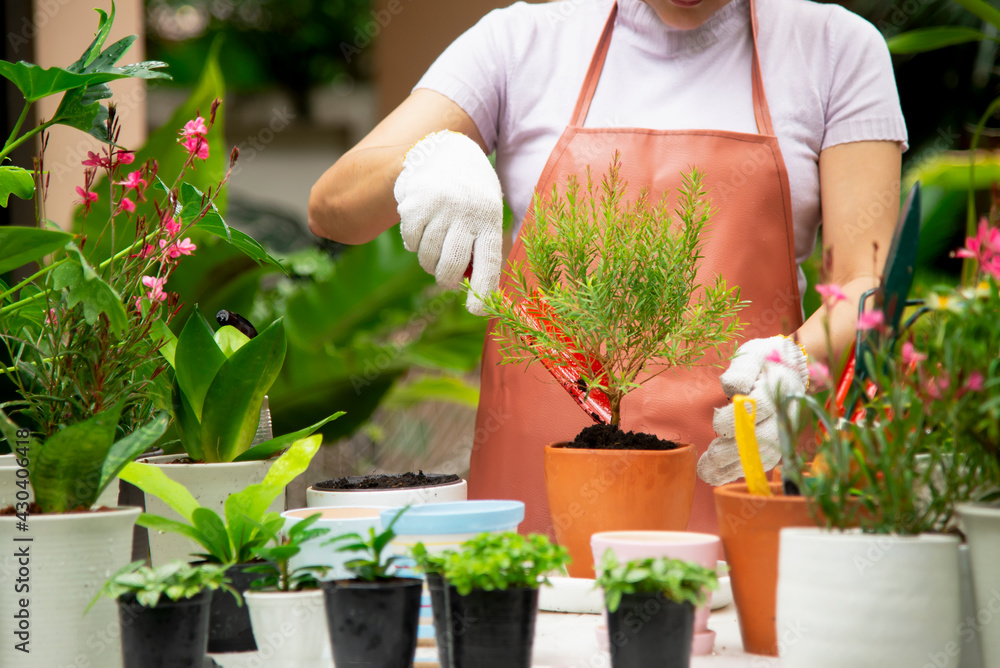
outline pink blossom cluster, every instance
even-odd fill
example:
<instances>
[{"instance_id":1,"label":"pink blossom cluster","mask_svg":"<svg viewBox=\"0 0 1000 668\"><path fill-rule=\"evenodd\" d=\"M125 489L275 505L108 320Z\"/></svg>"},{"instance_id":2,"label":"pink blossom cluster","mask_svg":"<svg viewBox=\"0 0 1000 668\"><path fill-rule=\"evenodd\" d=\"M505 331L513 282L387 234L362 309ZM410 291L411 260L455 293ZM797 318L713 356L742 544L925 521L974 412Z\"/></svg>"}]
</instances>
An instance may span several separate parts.
<instances>
[{"instance_id":1,"label":"pink blossom cluster","mask_svg":"<svg viewBox=\"0 0 1000 668\"><path fill-rule=\"evenodd\" d=\"M189 153L189 159L197 158L203 160L209 158L209 146L207 138L208 129L204 118L198 116L194 120L188 121L180 132L181 136L179 141Z\"/></svg>"},{"instance_id":2,"label":"pink blossom cluster","mask_svg":"<svg viewBox=\"0 0 1000 668\"><path fill-rule=\"evenodd\" d=\"M982 218L979 223L977 236L967 238L965 247L955 252L956 257L973 258L979 263L981 270L996 279L1000 280L1000 229L990 226L986 218Z\"/></svg>"}]
</instances>

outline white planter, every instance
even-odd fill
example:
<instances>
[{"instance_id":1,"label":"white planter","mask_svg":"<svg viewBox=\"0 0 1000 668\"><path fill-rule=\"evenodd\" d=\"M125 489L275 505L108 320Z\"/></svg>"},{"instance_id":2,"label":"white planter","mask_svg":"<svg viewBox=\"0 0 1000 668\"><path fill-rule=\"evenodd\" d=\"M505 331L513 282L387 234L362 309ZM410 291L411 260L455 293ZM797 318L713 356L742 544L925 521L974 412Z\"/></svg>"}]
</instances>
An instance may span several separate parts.
<instances>
[{"instance_id":1,"label":"white planter","mask_svg":"<svg viewBox=\"0 0 1000 668\"><path fill-rule=\"evenodd\" d=\"M892 666L921 668L928 665L938 668L955 668L959 665L960 641L959 538L949 535L898 536L863 534L857 531L838 533L815 528L790 528L781 531L777 601L777 635L783 668L854 668Z\"/></svg>"},{"instance_id":2,"label":"white planter","mask_svg":"<svg viewBox=\"0 0 1000 668\"><path fill-rule=\"evenodd\" d=\"M34 502L34 496L33 491L29 483L26 490L28 497L20 499L16 496L18 491L23 489L17 485L17 480L27 480L26 473L19 478L17 472L20 467L16 463L15 455L0 455L0 509L6 508L18 501ZM118 506L119 484L118 480L114 480L108 485L95 502L94 507L99 507L103 506L111 508Z\"/></svg>"},{"instance_id":3,"label":"white planter","mask_svg":"<svg viewBox=\"0 0 1000 668\"><path fill-rule=\"evenodd\" d=\"M372 507L376 506L391 507L403 507L407 505L418 505L467 500L467 484L464 479L449 484L414 488L379 490L323 490L310 486L306 491L306 507Z\"/></svg>"},{"instance_id":4,"label":"white planter","mask_svg":"<svg viewBox=\"0 0 1000 668\"><path fill-rule=\"evenodd\" d=\"M358 552L337 552L337 545L323 545L327 540L346 533L358 533L366 538L370 528L374 528L377 534L382 528L379 518L380 512L385 508L377 507L336 507L334 508L310 508L289 510L281 514L286 520L285 529L286 531L302 520L318 512L324 516L311 528L326 528L330 530L326 535L310 541L304 544L300 553L290 560L290 567L295 568L306 566L325 566L330 569L322 579L329 580L349 578L353 576L343 566L345 562L362 555Z\"/></svg>"},{"instance_id":5,"label":"white planter","mask_svg":"<svg viewBox=\"0 0 1000 668\"><path fill-rule=\"evenodd\" d=\"M334 668L331 645L329 637L324 596L322 589L298 592L245 592L244 598L249 610L259 660L253 664L262 668Z\"/></svg>"},{"instance_id":6,"label":"white planter","mask_svg":"<svg viewBox=\"0 0 1000 668\"><path fill-rule=\"evenodd\" d=\"M158 467L170 478L185 486L201 506L211 509L224 518L224 502L231 493L241 491L249 485L262 482L274 460L226 463L209 463L184 464L170 463L186 456L174 454L150 457L142 460ZM179 534L149 531L150 557L153 566L158 567L176 558L191 561L198 559L190 556L192 552L202 552L205 548ZM160 500L150 495L145 495L146 512L183 522L181 517ZM284 510L284 495L280 495L267 510L280 513Z\"/></svg>"},{"instance_id":7,"label":"white planter","mask_svg":"<svg viewBox=\"0 0 1000 668\"><path fill-rule=\"evenodd\" d=\"M957 508L969 548L976 616L975 623L979 630L982 655L983 668L1000 668L1000 599L1000 515L1000 507L976 504L960 504Z\"/></svg>"},{"instance_id":8,"label":"white planter","mask_svg":"<svg viewBox=\"0 0 1000 668\"><path fill-rule=\"evenodd\" d=\"M0 625L0 666L23 668L49 668L76 666L122 667L121 634L116 603L102 598L85 616L83 612L110 575L130 562L133 526L140 512L139 508L124 508L103 512L42 515L33 515L28 518L29 531L17 530L17 517L0 516ZM27 603L29 654L15 650L15 644L23 640L14 634L19 630L21 603ZM20 563L15 551L23 547L28 549L27 564ZM27 584L29 591L19 593L14 587ZM26 537L32 541L14 541Z\"/></svg>"}]
</instances>

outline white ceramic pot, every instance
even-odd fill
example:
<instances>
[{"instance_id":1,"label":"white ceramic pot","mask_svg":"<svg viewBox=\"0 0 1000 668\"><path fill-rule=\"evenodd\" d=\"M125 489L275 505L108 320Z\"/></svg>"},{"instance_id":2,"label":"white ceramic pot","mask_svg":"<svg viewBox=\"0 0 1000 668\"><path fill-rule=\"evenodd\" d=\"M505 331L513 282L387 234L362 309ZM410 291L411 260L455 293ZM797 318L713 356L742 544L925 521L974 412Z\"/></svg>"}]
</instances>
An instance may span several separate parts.
<instances>
[{"instance_id":1,"label":"white ceramic pot","mask_svg":"<svg viewBox=\"0 0 1000 668\"><path fill-rule=\"evenodd\" d=\"M331 530L326 535L307 542L303 545L301 552L290 560L290 567L297 568L304 566L325 566L330 569L322 579L328 580L349 578L353 576L342 566L345 562L362 555L356 552L337 552L337 545L323 545L330 539L346 533L358 533L366 538L371 527L378 533L382 530L379 516L384 507L335 507L333 508L309 508L289 510L281 514L286 519L285 530L289 529L300 521L318 512L324 516L311 528L325 528Z\"/></svg>"},{"instance_id":2,"label":"white ceramic pot","mask_svg":"<svg viewBox=\"0 0 1000 668\"><path fill-rule=\"evenodd\" d=\"M27 472L19 477L17 472L21 467L17 466L15 454L0 455L0 510L20 501L30 503L34 501L34 493L29 483L25 489L17 485L18 480L27 480ZM119 486L118 480L114 480L108 485L95 502L94 507L107 507L112 508L118 506ZM19 498L16 493L20 490L26 492L27 496Z\"/></svg>"},{"instance_id":3,"label":"white ceramic pot","mask_svg":"<svg viewBox=\"0 0 1000 668\"><path fill-rule=\"evenodd\" d=\"M883 666L953 668L959 665L960 639L959 537L950 535L901 536L864 534L858 531L832 532L816 528L788 528L781 530L777 600L777 638L783 668L874 668Z\"/></svg>"},{"instance_id":4,"label":"white ceramic pot","mask_svg":"<svg viewBox=\"0 0 1000 668\"><path fill-rule=\"evenodd\" d=\"M201 506L211 509L224 518L224 502L231 493L241 491L250 485L262 482L274 460L225 463L208 463L185 464L171 463L187 456L174 454L150 457L142 460L158 467L170 478L186 487ZM176 558L191 561L198 559L190 556L192 552L202 552L204 548L180 534L149 531L150 557L153 566L158 567ZM146 512L179 521L184 521L181 517L160 500L150 495L145 495ZM269 506L268 511L281 513L284 509L284 494Z\"/></svg>"},{"instance_id":5,"label":"white ceramic pot","mask_svg":"<svg viewBox=\"0 0 1000 668\"><path fill-rule=\"evenodd\" d=\"M961 640L961 652L959 668L983 668L980 633L980 629L974 595L969 546L963 543L959 549L961 600L961 621L959 629ZM995 609L1000 612L1000 598L994 602ZM990 622L995 613L990 612Z\"/></svg>"},{"instance_id":6,"label":"white ceramic pot","mask_svg":"<svg viewBox=\"0 0 1000 668\"><path fill-rule=\"evenodd\" d=\"M130 562L133 526L140 512L139 508L124 508L111 511L29 516L28 531L18 531L16 516L0 516L0 622L0 667L43 668L92 666L104 668L122 667L121 632L116 603L102 597L85 616L84 611L110 575ZM18 652L15 645L26 640L31 653ZM27 557L15 557L15 551L27 549ZM27 637L17 635L26 626ZM27 591L19 592L18 586L27 586Z\"/></svg>"},{"instance_id":7,"label":"white ceramic pot","mask_svg":"<svg viewBox=\"0 0 1000 668\"><path fill-rule=\"evenodd\" d=\"M418 505L467 500L467 484L464 479L443 485L399 489L343 490L323 490L311 485L306 491L306 507L337 507L364 506L403 507L409 505Z\"/></svg>"},{"instance_id":8,"label":"white ceramic pot","mask_svg":"<svg viewBox=\"0 0 1000 668\"><path fill-rule=\"evenodd\" d=\"M969 546L972 582L975 607L975 624L979 632L983 668L1000 668L1000 567L1000 507L977 504L961 504L956 507Z\"/></svg>"},{"instance_id":9,"label":"white ceramic pot","mask_svg":"<svg viewBox=\"0 0 1000 668\"><path fill-rule=\"evenodd\" d=\"M297 592L245 592L244 598L249 610L259 660L253 664L265 668L334 668L331 645L329 637L324 595L321 589Z\"/></svg>"}]
</instances>

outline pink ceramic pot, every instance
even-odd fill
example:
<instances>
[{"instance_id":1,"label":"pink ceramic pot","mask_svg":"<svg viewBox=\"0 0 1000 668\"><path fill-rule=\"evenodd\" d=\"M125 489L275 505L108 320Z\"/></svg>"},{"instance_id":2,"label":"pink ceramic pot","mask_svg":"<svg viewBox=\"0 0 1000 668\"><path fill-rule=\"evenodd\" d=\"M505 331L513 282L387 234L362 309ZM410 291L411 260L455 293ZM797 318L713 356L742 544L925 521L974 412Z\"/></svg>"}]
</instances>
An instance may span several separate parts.
<instances>
[{"instance_id":1,"label":"pink ceramic pot","mask_svg":"<svg viewBox=\"0 0 1000 668\"><path fill-rule=\"evenodd\" d=\"M613 531L592 534L591 543L595 566L599 565L606 550L611 549L619 562L650 558L668 557L696 563L704 567L716 569L720 540L717 535L675 531ZM708 629L707 624L710 613L711 593L705 604L696 610L692 648L692 655L709 655L714 645L715 632Z\"/></svg>"}]
</instances>

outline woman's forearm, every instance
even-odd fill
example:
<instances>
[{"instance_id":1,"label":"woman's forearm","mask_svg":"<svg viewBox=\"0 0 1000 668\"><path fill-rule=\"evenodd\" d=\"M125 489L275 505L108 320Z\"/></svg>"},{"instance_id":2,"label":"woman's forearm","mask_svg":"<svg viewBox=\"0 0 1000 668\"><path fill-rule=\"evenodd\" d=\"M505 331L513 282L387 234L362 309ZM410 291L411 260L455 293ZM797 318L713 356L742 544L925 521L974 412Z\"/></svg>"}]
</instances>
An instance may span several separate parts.
<instances>
[{"instance_id":1,"label":"woman's forearm","mask_svg":"<svg viewBox=\"0 0 1000 668\"><path fill-rule=\"evenodd\" d=\"M832 367L830 372L834 372L834 365L838 364L843 354L855 341L858 307L864 293L878 285L878 279L871 276L863 276L852 279L840 286L847 299L837 303L830 309L824 304L796 331L796 338L806 351L811 361L818 360Z\"/></svg>"},{"instance_id":2,"label":"woman's forearm","mask_svg":"<svg viewBox=\"0 0 1000 668\"><path fill-rule=\"evenodd\" d=\"M309 202L309 227L314 234L347 244L359 244L368 242L399 221L392 187L401 170L408 145L356 149L344 155L320 177L311 190Z\"/></svg>"}]
</instances>

